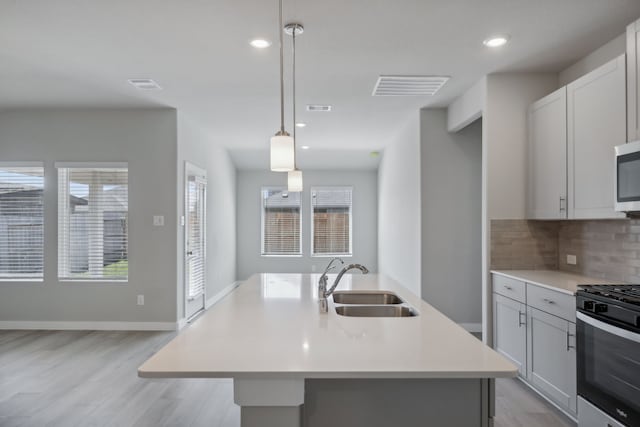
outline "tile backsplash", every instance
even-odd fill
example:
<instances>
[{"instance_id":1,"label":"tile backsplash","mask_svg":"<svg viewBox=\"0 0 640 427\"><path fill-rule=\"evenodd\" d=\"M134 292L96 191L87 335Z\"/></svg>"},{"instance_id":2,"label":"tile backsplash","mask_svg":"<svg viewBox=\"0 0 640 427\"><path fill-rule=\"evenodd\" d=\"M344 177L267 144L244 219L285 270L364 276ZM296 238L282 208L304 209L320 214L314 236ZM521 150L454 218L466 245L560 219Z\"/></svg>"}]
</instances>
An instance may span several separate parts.
<instances>
[{"instance_id":1,"label":"tile backsplash","mask_svg":"<svg viewBox=\"0 0 640 427\"><path fill-rule=\"evenodd\" d=\"M560 221L496 220L491 221L491 269L557 269L608 280L640 283L640 220L582 220ZM577 256L577 265L570 265L566 263L568 254Z\"/></svg>"}]
</instances>

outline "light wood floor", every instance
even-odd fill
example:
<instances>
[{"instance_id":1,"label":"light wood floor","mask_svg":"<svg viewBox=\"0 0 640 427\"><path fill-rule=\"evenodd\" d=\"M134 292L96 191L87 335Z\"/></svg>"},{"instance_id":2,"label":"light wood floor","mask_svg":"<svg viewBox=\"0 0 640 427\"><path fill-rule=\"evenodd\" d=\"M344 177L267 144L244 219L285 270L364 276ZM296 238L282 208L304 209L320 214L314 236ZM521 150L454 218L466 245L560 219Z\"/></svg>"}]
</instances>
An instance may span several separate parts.
<instances>
[{"instance_id":1,"label":"light wood floor","mask_svg":"<svg viewBox=\"0 0 640 427\"><path fill-rule=\"evenodd\" d=\"M240 410L233 402L232 380L210 379L152 380L138 378L136 372L139 365L173 337L173 333L157 332L25 331L0 331L0 426L65 426L184 426L239 427ZM570 421L516 380L498 380L496 387L496 427L576 427Z\"/></svg>"}]
</instances>

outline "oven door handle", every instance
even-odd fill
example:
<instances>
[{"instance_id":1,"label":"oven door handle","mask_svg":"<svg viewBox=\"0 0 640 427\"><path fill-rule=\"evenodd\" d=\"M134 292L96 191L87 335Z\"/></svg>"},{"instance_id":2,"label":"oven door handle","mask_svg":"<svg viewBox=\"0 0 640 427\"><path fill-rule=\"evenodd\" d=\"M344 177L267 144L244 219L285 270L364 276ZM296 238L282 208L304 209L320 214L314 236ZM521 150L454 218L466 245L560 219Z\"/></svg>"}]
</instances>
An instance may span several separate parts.
<instances>
[{"instance_id":1,"label":"oven door handle","mask_svg":"<svg viewBox=\"0 0 640 427\"><path fill-rule=\"evenodd\" d=\"M581 312L577 312L576 315L577 318L587 324L604 331L619 337L627 339L635 342L640 344L640 334L629 331L598 320Z\"/></svg>"}]
</instances>

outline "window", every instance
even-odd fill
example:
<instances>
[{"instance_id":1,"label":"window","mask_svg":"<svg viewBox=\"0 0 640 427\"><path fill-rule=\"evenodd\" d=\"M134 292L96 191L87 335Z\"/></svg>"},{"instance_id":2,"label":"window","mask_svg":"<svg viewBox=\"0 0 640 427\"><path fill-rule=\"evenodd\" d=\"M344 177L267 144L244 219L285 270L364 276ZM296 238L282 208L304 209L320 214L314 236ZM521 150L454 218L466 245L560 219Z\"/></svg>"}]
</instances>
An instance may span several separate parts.
<instances>
[{"instance_id":1,"label":"window","mask_svg":"<svg viewBox=\"0 0 640 427\"><path fill-rule=\"evenodd\" d=\"M263 188L261 193L262 205L262 255L301 255L301 235L300 231L301 211L301 192L289 193L283 188Z\"/></svg>"},{"instance_id":2,"label":"window","mask_svg":"<svg viewBox=\"0 0 640 427\"><path fill-rule=\"evenodd\" d=\"M128 279L128 170L126 164L66 164L58 163L58 235L58 275L60 279L71 280L92 281L96 280L123 281Z\"/></svg>"},{"instance_id":3,"label":"window","mask_svg":"<svg viewBox=\"0 0 640 427\"><path fill-rule=\"evenodd\" d=\"M352 187L319 187L311 189L312 219L312 256L352 255Z\"/></svg>"},{"instance_id":4,"label":"window","mask_svg":"<svg viewBox=\"0 0 640 427\"><path fill-rule=\"evenodd\" d=\"M2 163L0 167L0 280L43 280L43 206L44 172L42 163L30 165L15 163L13 167L10 163Z\"/></svg>"}]
</instances>

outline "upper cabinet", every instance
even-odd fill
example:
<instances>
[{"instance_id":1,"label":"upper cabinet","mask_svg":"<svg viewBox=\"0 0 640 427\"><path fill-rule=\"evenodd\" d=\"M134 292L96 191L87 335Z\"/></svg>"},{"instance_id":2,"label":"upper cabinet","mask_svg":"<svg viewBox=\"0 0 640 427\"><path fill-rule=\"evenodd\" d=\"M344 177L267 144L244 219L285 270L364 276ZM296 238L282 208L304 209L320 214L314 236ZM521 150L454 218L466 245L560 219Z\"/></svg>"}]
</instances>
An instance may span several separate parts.
<instances>
[{"instance_id":1,"label":"upper cabinet","mask_svg":"<svg viewBox=\"0 0 640 427\"><path fill-rule=\"evenodd\" d=\"M630 142L640 140L640 44L640 20L628 26L627 31L627 141Z\"/></svg>"},{"instance_id":2,"label":"upper cabinet","mask_svg":"<svg viewBox=\"0 0 640 427\"><path fill-rule=\"evenodd\" d=\"M622 55L570 84L535 103L529 108L529 158L527 210L529 219L597 219L618 218L624 216L614 210L614 146L625 143L626 127L625 111L626 105L625 57Z\"/></svg>"},{"instance_id":3,"label":"upper cabinet","mask_svg":"<svg viewBox=\"0 0 640 427\"><path fill-rule=\"evenodd\" d=\"M568 85L567 89L568 161L567 175L568 179L568 218L580 219L625 217L620 213L615 213L614 206L615 146L626 143L626 109L625 56L621 56Z\"/></svg>"},{"instance_id":4,"label":"upper cabinet","mask_svg":"<svg viewBox=\"0 0 640 427\"><path fill-rule=\"evenodd\" d=\"M530 106L528 115L529 129L529 148L528 153L529 163L528 214L529 218L542 219L567 219L566 201L567 197L567 99L566 88L564 87L536 102Z\"/></svg>"}]
</instances>

